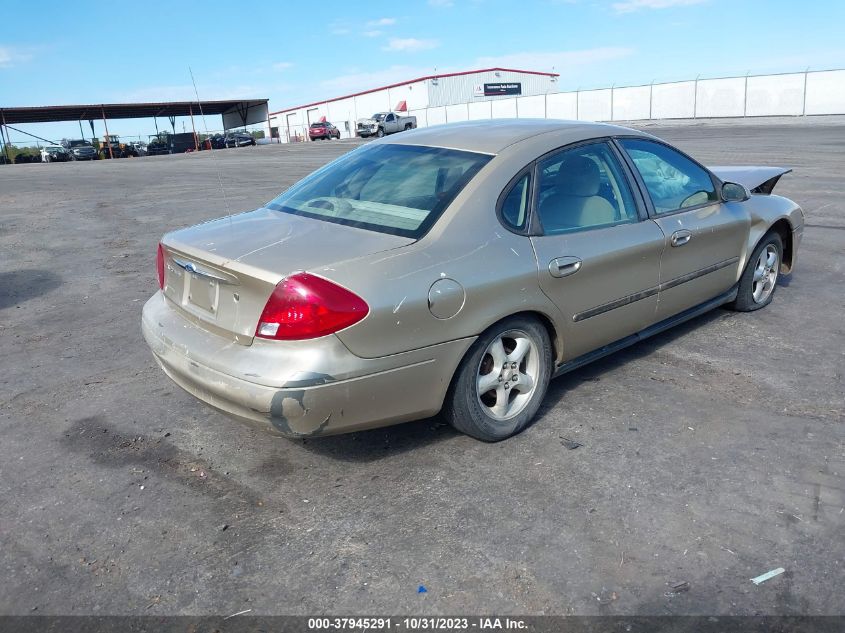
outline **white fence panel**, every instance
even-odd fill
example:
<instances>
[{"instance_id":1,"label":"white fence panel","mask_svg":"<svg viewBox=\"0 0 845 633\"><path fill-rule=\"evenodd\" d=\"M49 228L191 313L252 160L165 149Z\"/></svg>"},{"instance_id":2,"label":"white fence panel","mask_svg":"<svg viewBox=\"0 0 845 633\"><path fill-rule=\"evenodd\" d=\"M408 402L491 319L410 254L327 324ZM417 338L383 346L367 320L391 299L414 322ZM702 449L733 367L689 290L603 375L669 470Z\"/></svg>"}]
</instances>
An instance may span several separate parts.
<instances>
[{"instance_id":1,"label":"white fence panel","mask_svg":"<svg viewBox=\"0 0 845 633\"><path fill-rule=\"evenodd\" d=\"M801 73L784 75L748 77L747 83L746 104L745 112L747 116L801 115L803 111L804 83L805 75Z\"/></svg>"},{"instance_id":2,"label":"white fence panel","mask_svg":"<svg viewBox=\"0 0 845 633\"><path fill-rule=\"evenodd\" d=\"M458 104L456 105L452 105L446 106L446 118L449 123L464 121L468 120L468 104Z\"/></svg>"},{"instance_id":3,"label":"white fence panel","mask_svg":"<svg viewBox=\"0 0 845 633\"><path fill-rule=\"evenodd\" d=\"M650 86L618 88L613 90L613 105L612 120L639 120L648 119L650 115Z\"/></svg>"},{"instance_id":4,"label":"white fence panel","mask_svg":"<svg viewBox=\"0 0 845 633\"><path fill-rule=\"evenodd\" d=\"M432 126L447 123L446 112L446 106L439 106L441 107L427 108L427 122L428 126Z\"/></svg>"},{"instance_id":5,"label":"white fence panel","mask_svg":"<svg viewBox=\"0 0 845 633\"><path fill-rule=\"evenodd\" d=\"M578 119L578 112L577 93L571 92L566 93L555 93L546 95L546 110L548 118L574 120Z\"/></svg>"},{"instance_id":6,"label":"white fence panel","mask_svg":"<svg viewBox=\"0 0 845 633\"><path fill-rule=\"evenodd\" d=\"M651 119L689 118L693 118L694 114L695 86L695 81L688 81L668 84L656 84L652 86L652 96Z\"/></svg>"},{"instance_id":7,"label":"white fence panel","mask_svg":"<svg viewBox=\"0 0 845 633\"><path fill-rule=\"evenodd\" d=\"M745 112L745 78L727 78L725 79L699 80L697 89L696 117L742 117Z\"/></svg>"},{"instance_id":8,"label":"white fence panel","mask_svg":"<svg viewBox=\"0 0 845 633\"><path fill-rule=\"evenodd\" d=\"M427 109L423 108L424 109L410 110L409 115L417 117L417 127L419 128L428 127Z\"/></svg>"},{"instance_id":9,"label":"white fence panel","mask_svg":"<svg viewBox=\"0 0 845 633\"><path fill-rule=\"evenodd\" d=\"M521 97L517 99L517 113L519 118L546 118L545 95L537 95L535 96Z\"/></svg>"},{"instance_id":10,"label":"white fence panel","mask_svg":"<svg viewBox=\"0 0 845 633\"><path fill-rule=\"evenodd\" d=\"M468 120L485 120L491 118L491 105L492 101L483 101L481 102L470 102L468 105Z\"/></svg>"},{"instance_id":11,"label":"white fence panel","mask_svg":"<svg viewBox=\"0 0 845 633\"><path fill-rule=\"evenodd\" d=\"M611 107L611 89L601 89L597 90L583 91L578 93L578 119L592 121L606 121L611 120L612 116Z\"/></svg>"},{"instance_id":12,"label":"white fence panel","mask_svg":"<svg viewBox=\"0 0 845 633\"><path fill-rule=\"evenodd\" d=\"M808 73L807 80L806 103L806 114L840 114L845 113L845 70L836 70L834 71L814 72Z\"/></svg>"},{"instance_id":13,"label":"white fence panel","mask_svg":"<svg viewBox=\"0 0 845 633\"><path fill-rule=\"evenodd\" d=\"M516 118L517 114L516 98L507 99L495 100L491 101L491 118Z\"/></svg>"}]
</instances>

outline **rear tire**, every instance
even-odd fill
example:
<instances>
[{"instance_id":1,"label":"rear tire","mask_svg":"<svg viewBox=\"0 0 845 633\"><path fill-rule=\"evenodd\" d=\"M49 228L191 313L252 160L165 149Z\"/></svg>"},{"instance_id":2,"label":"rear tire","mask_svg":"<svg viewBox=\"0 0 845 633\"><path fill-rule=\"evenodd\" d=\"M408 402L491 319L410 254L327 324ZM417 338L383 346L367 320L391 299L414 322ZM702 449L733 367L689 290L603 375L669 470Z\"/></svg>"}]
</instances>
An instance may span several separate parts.
<instances>
[{"instance_id":1,"label":"rear tire","mask_svg":"<svg viewBox=\"0 0 845 633\"><path fill-rule=\"evenodd\" d=\"M740 279L737 298L728 306L737 311L748 312L757 310L764 307L770 303L776 289L782 259L783 247L782 240L778 232L770 232L761 239L748 261Z\"/></svg>"},{"instance_id":2,"label":"rear tire","mask_svg":"<svg viewBox=\"0 0 845 633\"><path fill-rule=\"evenodd\" d=\"M552 348L547 329L536 319L525 316L509 317L489 328L476 341L466 354L455 375L443 410L444 417L455 429L482 441L495 442L508 438L524 430L532 421L546 393L551 374Z\"/></svg>"}]
</instances>

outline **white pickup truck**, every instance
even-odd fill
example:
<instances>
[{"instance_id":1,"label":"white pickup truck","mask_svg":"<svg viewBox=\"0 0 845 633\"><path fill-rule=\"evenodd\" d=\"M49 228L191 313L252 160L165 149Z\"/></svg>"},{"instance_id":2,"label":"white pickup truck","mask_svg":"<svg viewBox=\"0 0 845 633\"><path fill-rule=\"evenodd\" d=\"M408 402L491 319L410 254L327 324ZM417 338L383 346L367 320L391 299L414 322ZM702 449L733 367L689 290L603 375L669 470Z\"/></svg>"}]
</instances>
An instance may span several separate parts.
<instances>
[{"instance_id":1,"label":"white pickup truck","mask_svg":"<svg viewBox=\"0 0 845 633\"><path fill-rule=\"evenodd\" d=\"M379 112L368 118L358 120L356 132L359 137L365 137L374 136L381 137L387 134L413 129L417 127L417 120L415 116L402 116L393 112Z\"/></svg>"}]
</instances>

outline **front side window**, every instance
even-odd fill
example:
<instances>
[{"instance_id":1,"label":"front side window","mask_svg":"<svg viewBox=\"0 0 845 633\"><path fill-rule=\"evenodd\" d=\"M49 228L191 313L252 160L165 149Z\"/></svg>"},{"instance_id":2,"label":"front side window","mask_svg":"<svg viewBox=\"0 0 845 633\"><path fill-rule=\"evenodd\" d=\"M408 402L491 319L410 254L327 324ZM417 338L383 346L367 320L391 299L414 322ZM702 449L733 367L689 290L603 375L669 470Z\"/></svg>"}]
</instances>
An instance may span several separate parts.
<instances>
[{"instance_id":1,"label":"front side window","mask_svg":"<svg viewBox=\"0 0 845 633\"><path fill-rule=\"evenodd\" d=\"M716 189L708 172L700 166L682 154L660 143L643 139L621 139L620 143L633 161L643 180L657 214L663 214L686 208L718 201Z\"/></svg>"},{"instance_id":2,"label":"front side window","mask_svg":"<svg viewBox=\"0 0 845 633\"><path fill-rule=\"evenodd\" d=\"M560 152L538 163L538 214L545 234L565 233L585 229L638 221L636 204L619 162L612 150L604 141L580 146Z\"/></svg>"},{"instance_id":3,"label":"front side window","mask_svg":"<svg viewBox=\"0 0 845 633\"><path fill-rule=\"evenodd\" d=\"M492 157L484 154L441 148L388 144L384 145L367 145L345 155L302 180L266 206L274 210L385 233L418 238L426 232L463 188Z\"/></svg>"}]
</instances>

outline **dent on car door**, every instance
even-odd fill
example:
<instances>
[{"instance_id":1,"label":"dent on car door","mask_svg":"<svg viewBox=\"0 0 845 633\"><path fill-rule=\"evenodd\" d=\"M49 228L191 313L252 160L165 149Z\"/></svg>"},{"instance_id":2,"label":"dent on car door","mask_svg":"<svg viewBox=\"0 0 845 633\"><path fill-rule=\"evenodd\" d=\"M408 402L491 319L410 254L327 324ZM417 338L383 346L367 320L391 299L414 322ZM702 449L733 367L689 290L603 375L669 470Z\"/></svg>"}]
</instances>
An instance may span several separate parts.
<instances>
[{"instance_id":1,"label":"dent on car door","mask_svg":"<svg viewBox=\"0 0 845 633\"><path fill-rule=\"evenodd\" d=\"M721 203L718 183L707 170L682 153L659 142L638 138L624 138L618 140L637 172L650 204L649 214L665 235L665 248L662 256L657 320L662 320L727 292L737 281L739 260L748 232L750 221L742 203Z\"/></svg>"},{"instance_id":2,"label":"dent on car door","mask_svg":"<svg viewBox=\"0 0 845 633\"><path fill-rule=\"evenodd\" d=\"M543 291L560 309L564 316L561 325L565 360L569 360L637 332L653 323L657 302L660 258L664 243L663 234L653 222L644 219L620 158L608 142L601 141L566 149L540 161L536 166L535 208L543 233L531 238L539 264L539 282Z\"/></svg>"}]
</instances>

